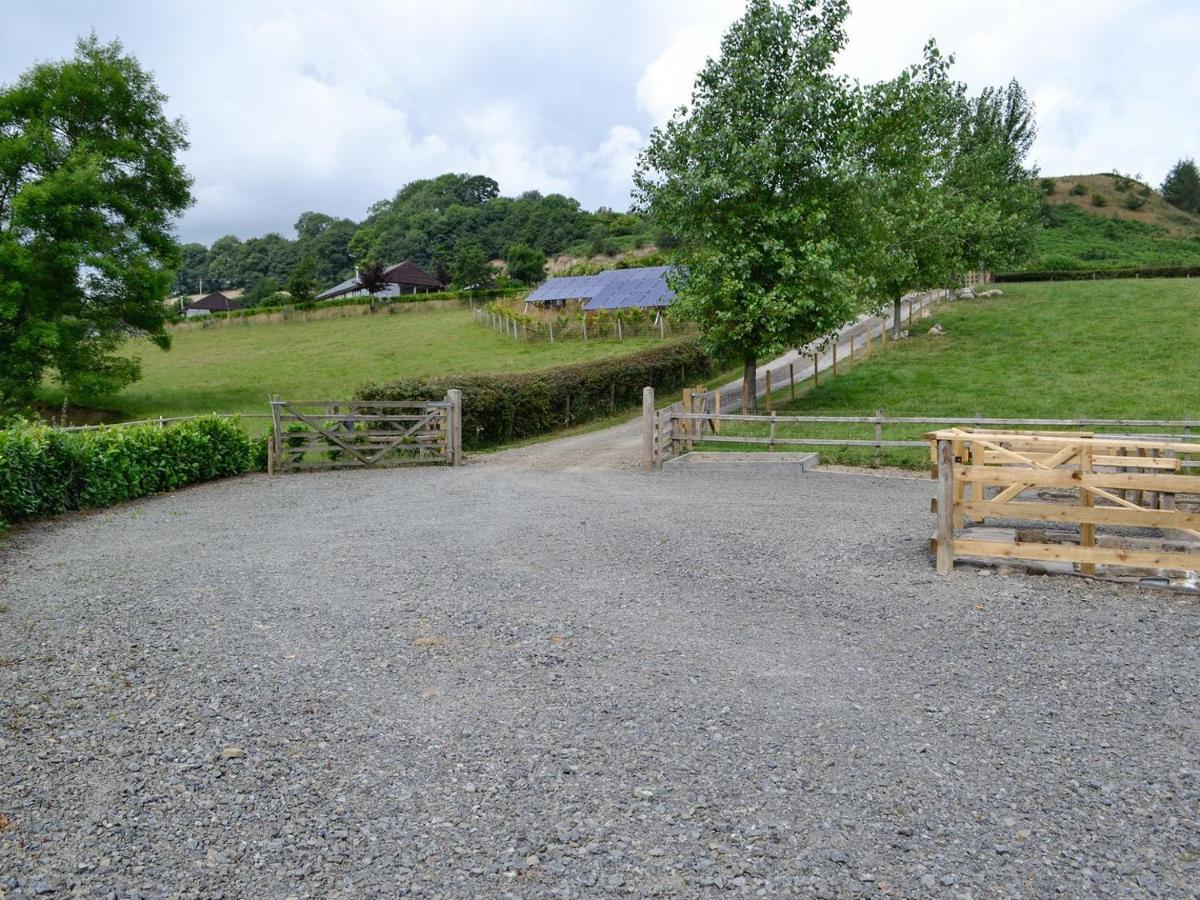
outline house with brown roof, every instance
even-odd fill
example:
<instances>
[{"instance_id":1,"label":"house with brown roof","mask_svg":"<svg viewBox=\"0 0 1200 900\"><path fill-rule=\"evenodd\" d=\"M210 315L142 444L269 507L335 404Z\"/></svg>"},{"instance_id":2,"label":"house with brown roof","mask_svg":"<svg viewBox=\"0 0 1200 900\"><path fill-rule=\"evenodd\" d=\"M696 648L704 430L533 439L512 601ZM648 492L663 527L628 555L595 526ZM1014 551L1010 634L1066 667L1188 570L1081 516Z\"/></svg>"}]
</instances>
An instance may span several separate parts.
<instances>
[{"instance_id":1,"label":"house with brown roof","mask_svg":"<svg viewBox=\"0 0 1200 900\"><path fill-rule=\"evenodd\" d=\"M411 261L407 261L387 267L384 271L385 288L376 294L377 297L391 297L403 295L434 292L443 290L445 286L436 278L428 273ZM317 295L315 299L319 301L351 296L367 296L367 292L362 286L356 273L355 277L336 285Z\"/></svg>"},{"instance_id":2,"label":"house with brown roof","mask_svg":"<svg viewBox=\"0 0 1200 900\"><path fill-rule=\"evenodd\" d=\"M219 291L215 291L183 305L183 312L185 317L190 318L209 315L214 312L226 312L244 309L242 305Z\"/></svg>"}]
</instances>

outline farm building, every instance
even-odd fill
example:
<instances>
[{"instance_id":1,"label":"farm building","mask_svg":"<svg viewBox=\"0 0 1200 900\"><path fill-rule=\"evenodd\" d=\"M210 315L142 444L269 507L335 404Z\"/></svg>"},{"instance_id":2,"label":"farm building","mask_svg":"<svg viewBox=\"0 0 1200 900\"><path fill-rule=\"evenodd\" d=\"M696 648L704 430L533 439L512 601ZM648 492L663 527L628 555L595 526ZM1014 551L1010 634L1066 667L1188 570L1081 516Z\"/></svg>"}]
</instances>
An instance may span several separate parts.
<instances>
[{"instance_id":1,"label":"farm building","mask_svg":"<svg viewBox=\"0 0 1200 900\"><path fill-rule=\"evenodd\" d=\"M375 295L379 297L385 297L434 292L444 290L444 285L436 278L426 272L414 263L408 260L384 269L386 287ZM336 285L317 295L318 301L350 296L366 296L367 292L362 286L356 273L355 277Z\"/></svg>"},{"instance_id":2,"label":"farm building","mask_svg":"<svg viewBox=\"0 0 1200 900\"><path fill-rule=\"evenodd\" d=\"M676 293L667 285L668 266L605 270L598 275L550 278L534 290L525 300L530 303L562 306L568 301L582 301L582 309L587 312L625 308L662 308L670 305Z\"/></svg>"},{"instance_id":3,"label":"farm building","mask_svg":"<svg viewBox=\"0 0 1200 900\"><path fill-rule=\"evenodd\" d=\"M188 318L207 316L214 312L226 312L244 309L242 305L219 291L215 291L192 301L185 303L183 307L183 314Z\"/></svg>"}]
</instances>

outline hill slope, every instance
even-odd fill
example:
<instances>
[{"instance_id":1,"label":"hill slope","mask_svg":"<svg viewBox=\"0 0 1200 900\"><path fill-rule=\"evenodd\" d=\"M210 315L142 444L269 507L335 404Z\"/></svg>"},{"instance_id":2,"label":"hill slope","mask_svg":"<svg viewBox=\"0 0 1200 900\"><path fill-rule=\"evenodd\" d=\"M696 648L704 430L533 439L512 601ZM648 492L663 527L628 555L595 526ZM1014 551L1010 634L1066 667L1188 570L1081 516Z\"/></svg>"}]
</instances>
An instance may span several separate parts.
<instances>
[{"instance_id":1,"label":"hill slope","mask_svg":"<svg viewBox=\"0 0 1200 900\"><path fill-rule=\"evenodd\" d=\"M1042 179L1043 188L1051 186L1043 199L1043 227L1038 233L1033 257L1025 267L1029 270L1062 269L1103 269L1145 266L1200 265L1200 218L1181 211L1167 203L1159 193L1143 183L1116 174L1094 174Z\"/></svg>"}]
</instances>

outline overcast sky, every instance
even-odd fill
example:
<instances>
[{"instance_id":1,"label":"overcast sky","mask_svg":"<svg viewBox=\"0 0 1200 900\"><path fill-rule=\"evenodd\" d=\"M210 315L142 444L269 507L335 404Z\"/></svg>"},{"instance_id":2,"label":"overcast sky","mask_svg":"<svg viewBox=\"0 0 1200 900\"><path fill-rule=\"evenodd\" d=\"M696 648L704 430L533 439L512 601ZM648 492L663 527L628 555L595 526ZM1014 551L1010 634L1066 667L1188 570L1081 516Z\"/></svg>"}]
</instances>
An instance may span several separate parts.
<instances>
[{"instance_id":1,"label":"overcast sky","mask_svg":"<svg viewBox=\"0 0 1200 900\"><path fill-rule=\"evenodd\" d=\"M650 130L688 97L695 73L743 8L741 0L210 0L0 0L0 82L9 83L34 61L69 56L75 37L94 28L102 39L118 38L150 69L170 98L169 111L187 121L191 144L184 163L195 178L196 203L179 224L182 238L207 242L227 232L247 237L275 230L290 236L298 213L310 209L361 220L369 203L390 196L407 181L455 170L493 176L507 195L531 189L575 195L586 207L628 207L634 159ZM850 44L839 65L862 80L879 80L916 60L929 36L957 57L956 75L975 90L1017 77L1036 101L1040 133L1034 156L1045 175L1122 169L1158 183L1177 157L1200 154L1200 53L1200 2L1189 0L852 0Z\"/></svg>"}]
</instances>

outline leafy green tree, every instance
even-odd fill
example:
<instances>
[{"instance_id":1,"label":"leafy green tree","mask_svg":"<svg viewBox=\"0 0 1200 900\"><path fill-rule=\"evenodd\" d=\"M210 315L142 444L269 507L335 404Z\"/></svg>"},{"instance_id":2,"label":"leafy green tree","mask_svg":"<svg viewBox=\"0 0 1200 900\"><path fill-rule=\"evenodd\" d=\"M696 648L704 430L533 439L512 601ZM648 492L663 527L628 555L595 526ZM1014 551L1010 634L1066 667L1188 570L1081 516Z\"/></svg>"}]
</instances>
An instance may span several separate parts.
<instances>
[{"instance_id":1,"label":"leafy green tree","mask_svg":"<svg viewBox=\"0 0 1200 900\"><path fill-rule=\"evenodd\" d=\"M173 287L173 291L178 294L198 293L203 291L204 286L210 284L208 280L208 250L203 244L197 243L182 244L180 262L177 269Z\"/></svg>"},{"instance_id":2,"label":"leafy green tree","mask_svg":"<svg viewBox=\"0 0 1200 900\"><path fill-rule=\"evenodd\" d=\"M209 249L208 274L214 288L247 287L248 283L241 280L243 269L242 261L244 254L244 248L240 239L233 235L225 235L214 242Z\"/></svg>"},{"instance_id":3,"label":"leafy green tree","mask_svg":"<svg viewBox=\"0 0 1200 900\"><path fill-rule=\"evenodd\" d=\"M115 354L129 335L145 335L163 349L169 348L164 300L172 286L181 251L172 231L175 218L192 203L190 179L176 158L187 146L184 123L166 118L163 108L166 99L141 65L116 42L101 44L94 34L78 41L72 59L35 65L10 86L0 89L0 360L0 405L25 404L49 371L70 392L91 397L116 390L140 377L138 361Z\"/></svg>"},{"instance_id":4,"label":"leafy green tree","mask_svg":"<svg viewBox=\"0 0 1200 900\"><path fill-rule=\"evenodd\" d=\"M1195 214L1200 212L1200 172L1192 158L1180 159L1171 169L1162 184L1161 191L1167 202L1184 211Z\"/></svg>"},{"instance_id":5,"label":"leafy green tree","mask_svg":"<svg viewBox=\"0 0 1200 900\"><path fill-rule=\"evenodd\" d=\"M860 137L863 172L859 182L865 189L863 215L871 230L871 241L864 245L859 264L870 277L876 303L893 302L893 331L898 337L902 297L912 291L947 283L958 263L946 235L955 227L955 207L946 194L946 177L956 132L964 109L962 88L949 79L950 63L931 40L926 46L922 63L906 68L897 78L864 88Z\"/></svg>"},{"instance_id":6,"label":"leafy green tree","mask_svg":"<svg viewBox=\"0 0 1200 900\"><path fill-rule=\"evenodd\" d=\"M310 255L305 255L293 270L286 286L287 291L297 303L307 303L312 302L319 288L316 278L316 260Z\"/></svg>"},{"instance_id":7,"label":"leafy green tree","mask_svg":"<svg viewBox=\"0 0 1200 900\"><path fill-rule=\"evenodd\" d=\"M492 272L486 255L482 247L477 244L466 244L458 249L452 269L454 284L461 289L478 289L485 288L490 285L492 278Z\"/></svg>"},{"instance_id":8,"label":"leafy green tree","mask_svg":"<svg viewBox=\"0 0 1200 900\"><path fill-rule=\"evenodd\" d=\"M507 267L508 275L515 280L526 284L533 284L542 280L545 275L546 259L542 252L525 244L513 244L508 250L505 256Z\"/></svg>"},{"instance_id":9,"label":"leafy green tree","mask_svg":"<svg viewBox=\"0 0 1200 900\"><path fill-rule=\"evenodd\" d=\"M954 206L954 227L945 237L955 256L959 273L974 268L998 270L1029 259L1033 248L1041 200L1035 178L1037 171L1026 163L1037 132L1031 103L1022 87L1014 80L1002 88L985 88L977 97L966 99L959 121L947 177L947 193Z\"/></svg>"},{"instance_id":10,"label":"leafy green tree","mask_svg":"<svg viewBox=\"0 0 1200 900\"><path fill-rule=\"evenodd\" d=\"M253 307L273 305L273 297L281 291L278 280L270 276L261 276L239 297L239 302L246 307Z\"/></svg>"},{"instance_id":11,"label":"leafy green tree","mask_svg":"<svg viewBox=\"0 0 1200 900\"><path fill-rule=\"evenodd\" d=\"M846 0L793 0L782 7L769 0L750 0L746 13L723 37L720 55L706 64L695 83L690 105L653 133L634 174L640 207L678 235L675 313L697 322L708 349L744 362L743 407L755 408L755 372L758 358L827 335L854 317L868 299L855 260L864 237L860 190L855 183L859 100L849 83L832 71L835 56L845 43Z\"/></svg>"},{"instance_id":12,"label":"leafy green tree","mask_svg":"<svg viewBox=\"0 0 1200 900\"><path fill-rule=\"evenodd\" d=\"M380 263L372 263L362 267L358 275L359 283L368 293L372 300L376 294L385 289L387 283L386 276L386 268Z\"/></svg>"}]
</instances>

